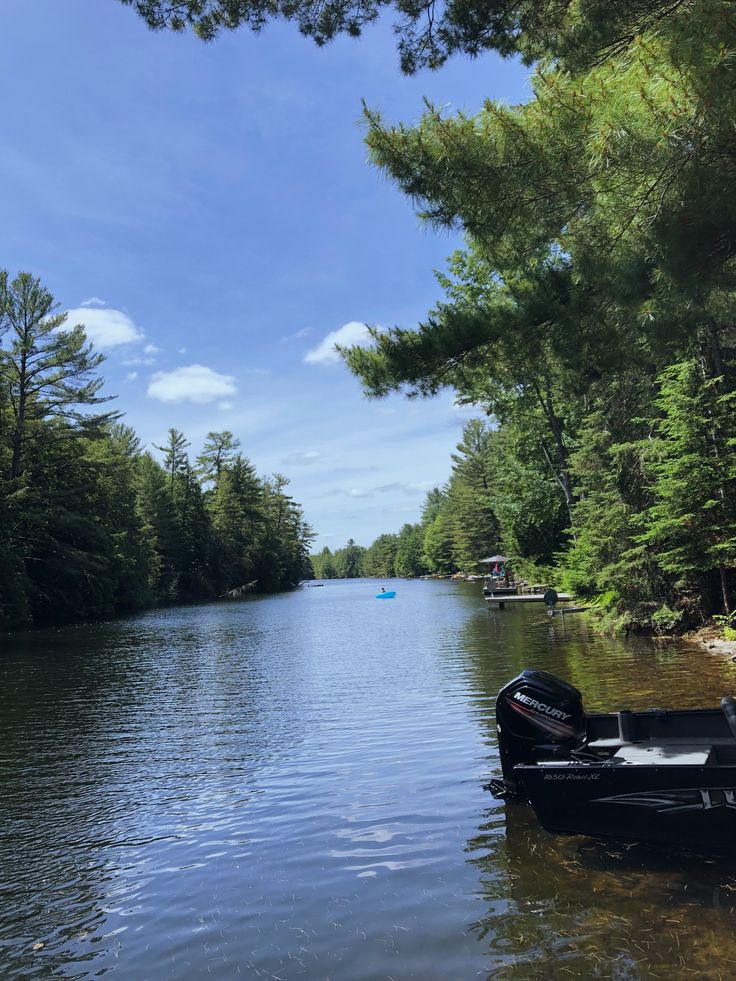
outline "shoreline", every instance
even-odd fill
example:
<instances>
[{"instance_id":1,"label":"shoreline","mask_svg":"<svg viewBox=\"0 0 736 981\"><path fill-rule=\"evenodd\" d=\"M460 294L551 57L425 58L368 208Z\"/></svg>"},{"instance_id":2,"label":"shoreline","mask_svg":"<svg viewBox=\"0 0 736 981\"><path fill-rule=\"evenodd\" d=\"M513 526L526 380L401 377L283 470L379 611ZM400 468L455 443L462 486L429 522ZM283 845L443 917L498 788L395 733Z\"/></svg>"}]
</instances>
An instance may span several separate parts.
<instances>
[{"instance_id":1,"label":"shoreline","mask_svg":"<svg viewBox=\"0 0 736 981\"><path fill-rule=\"evenodd\" d=\"M720 630L712 625L705 625L704 627L689 631L682 635L682 639L692 643L702 649L713 652L726 655L733 659L736 658L736 641L725 640L720 634Z\"/></svg>"}]
</instances>

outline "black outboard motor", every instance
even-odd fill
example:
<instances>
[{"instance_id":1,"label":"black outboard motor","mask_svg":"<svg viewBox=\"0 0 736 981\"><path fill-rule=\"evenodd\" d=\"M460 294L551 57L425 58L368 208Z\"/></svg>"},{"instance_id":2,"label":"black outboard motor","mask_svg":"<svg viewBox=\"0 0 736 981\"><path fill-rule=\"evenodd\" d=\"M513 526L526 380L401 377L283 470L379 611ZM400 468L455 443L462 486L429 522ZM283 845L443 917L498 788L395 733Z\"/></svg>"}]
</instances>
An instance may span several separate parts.
<instances>
[{"instance_id":1,"label":"black outboard motor","mask_svg":"<svg viewBox=\"0 0 736 981\"><path fill-rule=\"evenodd\" d=\"M545 671L525 670L499 692L496 704L496 717L503 776L503 791L510 795L525 796L512 769L518 763L535 763L544 758L553 759L566 749L571 750L581 746L585 738L585 716L580 691ZM502 789L494 786L494 792Z\"/></svg>"}]
</instances>

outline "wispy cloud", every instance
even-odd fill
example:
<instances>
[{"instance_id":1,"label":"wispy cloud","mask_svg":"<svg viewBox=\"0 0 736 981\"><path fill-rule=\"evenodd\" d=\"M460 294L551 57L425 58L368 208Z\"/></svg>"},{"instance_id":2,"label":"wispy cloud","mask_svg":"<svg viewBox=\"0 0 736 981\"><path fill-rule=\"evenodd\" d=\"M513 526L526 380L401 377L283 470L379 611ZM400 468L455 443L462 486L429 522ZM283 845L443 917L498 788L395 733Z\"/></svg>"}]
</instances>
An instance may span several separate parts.
<instances>
[{"instance_id":1,"label":"wispy cloud","mask_svg":"<svg viewBox=\"0 0 736 981\"><path fill-rule=\"evenodd\" d=\"M298 340L306 337L313 332L312 328L306 327L308 328L303 328L289 335L285 336L280 339L280 343L286 343L290 341Z\"/></svg>"},{"instance_id":2,"label":"wispy cloud","mask_svg":"<svg viewBox=\"0 0 736 981\"><path fill-rule=\"evenodd\" d=\"M218 373L203 365L194 364L175 369L169 372L158 372L153 375L147 391L148 396L167 403L175 403L187 401L203 404L237 394L237 383L234 377Z\"/></svg>"},{"instance_id":3,"label":"wispy cloud","mask_svg":"<svg viewBox=\"0 0 736 981\"><path fill-rule=\"evenodd\" d=\"M102 307L106 306L106 301L100 298L94 296L80 302L80 307L87 307L98 306Z\"/></svg>"},{"instance_id":4,"label":"wispy cloud","mask_svg":"<svg viewBox=\"0 0 736 981\"><path fill-rule=\"evenodd\" d=\"M300 451L292 452L281 460L282 465L301 465L314 463L322 455L318 452L313 450L311 451Z\"/></svg>"},{"instance_id":5,"label":"wispy cloud","mask_svg":"<svg viewBox=\"0 0 736 981\"><path fill-rule=\"evenodd\" d=\"M127 373L125 377L125 381L128 382L136 380L138 376L138 371L133 371L128 373Z\"/></svg>"},{"instance_id":6,"label":"wispy cloud","mask_svg":"<svg viewBox=\"0 0 736 981\"><path fill-rule=\"evenodd\" d=\"M120 345L139 342L145 337L144 332L135 324L131 318L121 311L109 308L102 309L79 307L67 311L67 326L70 327L80 323L84 326L88 339L101 349L109 349Z\"/></svg>"},{"instance_id":7,"label":"wispy cloud","mask_svg":"<svg viewBox=\"0 0 736 981\"><path fill-rule=\"evenodd\" d=\"M122 365L127 367L140 366L150 366L155 364L156 358L151 356L147 357L135 356L134 357L128 358L121 361Z\"/></svg>"},{"instance_id":8,"label":"wispy cloud","mask_svg":"<svg viewBox=\"0 0 736 981\"><path fill-rule=\"evenodd\" d=\"M161 349L152 343L148 343L144 348L144 354L149 355L160 353Z\"/></svg>"},{"instance_id":9,"label":"wispy cloud","mask_svg":"<svg viewBox=\"0 0 736 981\"><path fill-rule=\"evenodd\" d=\"M360 473L375 472L381 469L376 465L367 465L363 466L342 466L331 469L328 473L333 476L348 476Z\"/></svg>"},{"instance_id":10,"label":"wispy cloud","mask_svg":"<svg viewBox=\"0 0 736 981\"><path fill-rule=\"evenodd\" d=\"M370 342L368 327L365 323L354 321L347 323L337 330L330 332L318 345L307 352L303 360L309 364L325 364L336 363L341 359L335 349L335 344L346 345L356 345L367 346Z\"/></svg>"},{"instance_id":11,"label":"wispy cloud","mask_svg":"<svg viewBox=\"0 0 736 981\"><path fill-rule=\"evenodd\" d=\"M426 493L435 484L430 481L416 483L396 481L389 483L370 487L336 488L317 495L318 497L339 496L357 499L370 498L390 494L399 494L415 496Z\"/></svg>"}]
</instances>

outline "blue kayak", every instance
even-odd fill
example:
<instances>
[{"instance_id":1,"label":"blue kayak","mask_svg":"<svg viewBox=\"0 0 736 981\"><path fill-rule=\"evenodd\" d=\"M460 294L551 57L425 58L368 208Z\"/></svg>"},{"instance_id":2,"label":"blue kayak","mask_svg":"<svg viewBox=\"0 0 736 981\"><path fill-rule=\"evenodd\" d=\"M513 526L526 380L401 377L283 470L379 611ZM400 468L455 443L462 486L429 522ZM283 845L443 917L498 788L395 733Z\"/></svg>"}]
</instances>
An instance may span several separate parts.
<instances>
[{"instance_id":1,"label":"blue kayak","mask_svg":"<svg viewBox=\"0 0 736 981\"><path fill-rule=\"evenodd\" d=\"M384 599L393 598L397 595L395 591L387 591L377 594L376 597L378 599Z\"/></svg>"}]
</instances>

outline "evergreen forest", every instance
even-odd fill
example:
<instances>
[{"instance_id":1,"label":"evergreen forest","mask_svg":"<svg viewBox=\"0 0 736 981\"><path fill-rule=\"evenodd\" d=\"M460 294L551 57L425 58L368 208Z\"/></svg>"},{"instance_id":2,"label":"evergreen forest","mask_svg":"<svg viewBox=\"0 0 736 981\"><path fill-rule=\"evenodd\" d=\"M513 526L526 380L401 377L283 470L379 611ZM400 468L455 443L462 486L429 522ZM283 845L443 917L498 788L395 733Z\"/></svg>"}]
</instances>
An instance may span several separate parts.
<instances>
[{"instance_id":1,"label":"evergreen forest","mask_svg":"<svg viewBox=\"0 0 736 981\"><path fill-rule=\"evenodd\" d=\"M6 272L0 272L0 617L0 628L65 622L105 616L159 604L214 598L245 586L262 591L281 589L297 582L306 574L312 533L298 504L287 494L288 479L280 474L261 478L230 432L210 432L200 455L191 460L185 435L171 428L159 449L162 462L142 447L135 433L109 405L110 397L102 395L101 356L86 339L83 327L67 325L48 290L34 276L23 272L11 280Z\"/></svg>"},{"instance_id":2,"label":"evergreen forest","mask_svg":"<svg viewBox=\"0 0 736 981\"><path fill-rule=\"evenodd\" d=\"M513 558L515 574L535 580L559 578L554 562L568 542L568 513L553 476L535 462L534 453L526 454L526 464L522 459L522 447L486 421L474 418L465 425L462 438L452 457L451 475L444 488L435 487L426 494L419 522L405 524L397 534L382 534L366 549L351 541L333 553L328 547L311 556L313 572L317 578L392 577L412 578L423 575L476 574L489 571L487 565L478 560L500 552Z\"/></svg>"},{"instance_id":3,"label":"evergreen forest","mask_svg":"<svg viewBox=\"0 0 736 981\"><path fill-rule=\"evenodd\" d=\"M517 0L511 3L431 5L435 23L434 47L406 22L399 44L406 69L440 62L455 50L477 55L484 47L519 56L532 66L532 98L519 106L486 100L477 114L452 113L427 103L423 117L413 126L387 120L375 107L364 107L370 157L430 227L461 230L466 241L437 276L443 297L414 328L372 329L372 345L347 348L341 354L370 398L397 392L421 399L449 387L459 402L476 407L484 422L469 427L464 439L483 437L488 487L462 480L462 505L457 465L436 515L429 501L422 525L424 569L464 564L457 507L488 508L482 538L491 539L523 569L537 563L578 596L596 599L611 625L664 632L696 625L713 616L732 620L736 579L736 148L736 21L732 2L709 0L574 4Z\"/></svg>"},{"instance_id":4,"label":"evergreen forest","mask_svg":"<svg viewBox=\"0 0 736 981\"><path fill-rule=\"evenodd\" d=\"M315 572L386 574L464 568L492 547L512 556L517 569L539 570L582 597L595 598L612 625L668 632L734 613L736 546L736 19L732 0L589 0L436 0L418 5L408 0L296 0L265 5L258 0L122 0L154 30L192 30L206 41L242 26L258 31L273 19L287 19L320 46L341 34L358 36L383 13L393 18L400 65L407 74L491 50L530 66L530 98L516 106L478 96L478 112L452 112L427 103L423 116L411 126L385 118L379 107L363 107L369 158L429 227L460 232L465 241L437 275L440 299L416 325L371 330L372 343L340 352L369 398L402 391L408 398L430 398L446 387L479 415L463 434L447 485L429 495L420 521L361 550L356 544L312 558ZM252 577L263 589L299 578L310 534L281 477L260 480L229 443L215 469L189 462L182 434L171 432L161 468L113 415L99 410L98 358L78 331L39 326L38 346L13 319L24 285L4 286L3 329L13 338L4 347L0 396L2 490L0 587L5 619L35 621L69 612L82 616L152 601L212 594ZM252 504L235 513L222 501L240 494ZM207 548L217 541L234 543L232 549ZM212 434L211 448L230 434Z\"/></svg>"}]
</instances>

